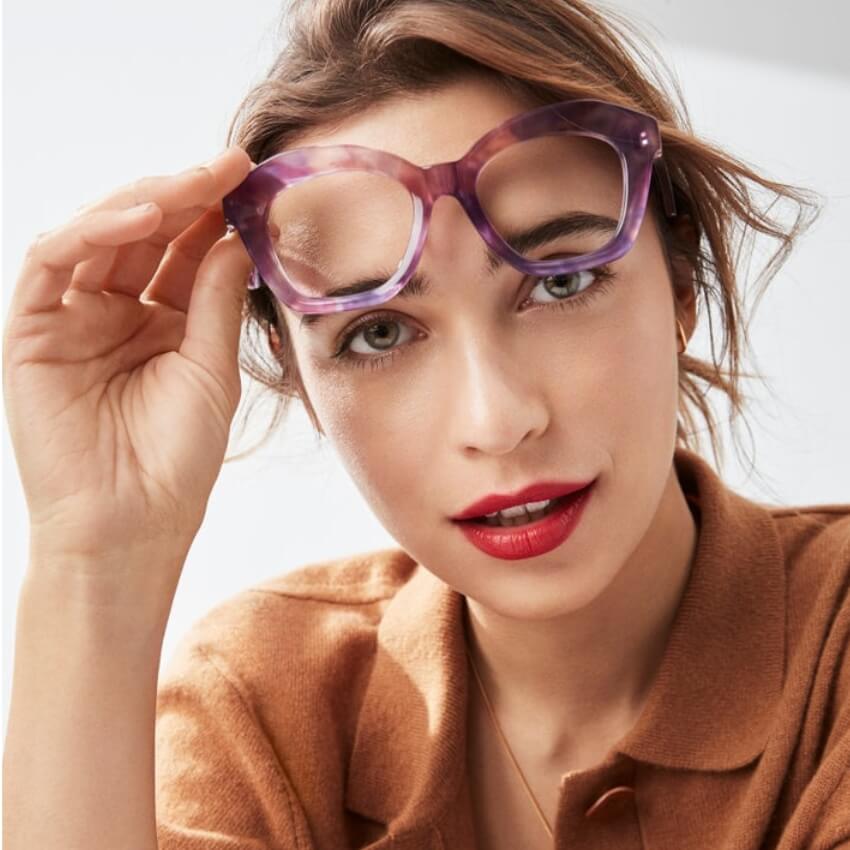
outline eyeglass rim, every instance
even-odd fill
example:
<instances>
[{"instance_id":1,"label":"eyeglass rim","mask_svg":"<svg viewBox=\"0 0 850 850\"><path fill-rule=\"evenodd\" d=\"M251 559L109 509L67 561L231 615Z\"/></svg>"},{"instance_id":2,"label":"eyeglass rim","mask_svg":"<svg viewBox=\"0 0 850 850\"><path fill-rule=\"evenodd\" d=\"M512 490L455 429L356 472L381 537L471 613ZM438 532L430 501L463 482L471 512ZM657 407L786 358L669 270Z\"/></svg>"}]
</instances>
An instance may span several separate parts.
<instances>
[{"instance_id":1,"label":"eyeglass rim","mask_svg":"<svg viewBox=\"0 0 850 850\"><path fill-rule=\"evenodd\" d=\"M358 145L311 145L275 153L255 166L243 182L223 198L222 205L228 231L237 230L255 265L247 285L249 289L261 288L264 282L283 304L298 313L333 313L378 306L396 295L412 277L424 248L433 203L444 195L452 195L459 201L484 241L494 252L523 273L536 276L571 273L606 264L622 257L632 248L647 208L652 175L658 178L666 216L673 218L677 214L670 174L662 155L662 144L657 119L646 113L599 99L581 98L544 105L514 116L486 132L457 160L421 167L393 153ZM514 144L565 129L563 122L582 122L575 134L598 138L616 151L623 170L624 194L618 229L610 241L601 249L586 255L542 261L526 260L501 239L481 206L474 188L480 172L493 156ZM408 247L396 273L384 284L360 293L330 298L310 298L302 295L287 278L274 251L266 224L271 203L283 187L317 176L351 170L374 172L397 180L410 194L416 208Z\"/></svg>"}]
</instances>

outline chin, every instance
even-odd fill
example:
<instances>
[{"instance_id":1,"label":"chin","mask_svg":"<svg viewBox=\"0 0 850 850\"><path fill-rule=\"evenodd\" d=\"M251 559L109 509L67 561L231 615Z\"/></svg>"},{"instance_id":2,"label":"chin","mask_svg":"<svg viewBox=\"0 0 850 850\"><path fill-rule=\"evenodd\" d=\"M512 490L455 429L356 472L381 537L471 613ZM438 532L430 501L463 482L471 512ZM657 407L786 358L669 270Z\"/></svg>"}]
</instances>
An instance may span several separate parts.
<instances>
[{"instance_id":1,"label":"chin","mask_svg":"<svg viewBox=\"0 0 850 850\"><path fill-rule=\"evenodd\" d=\"M604 594L619 574L617 562L607 550L599 554L585 552L571 554L555 552L527 561L507 561L488 557L481 553L467 558L463 573L452 577L437 573L439 577L469 598L498 615L517 620L545 620L573 614L587 607Z\"/></svg>"}]
</instances>

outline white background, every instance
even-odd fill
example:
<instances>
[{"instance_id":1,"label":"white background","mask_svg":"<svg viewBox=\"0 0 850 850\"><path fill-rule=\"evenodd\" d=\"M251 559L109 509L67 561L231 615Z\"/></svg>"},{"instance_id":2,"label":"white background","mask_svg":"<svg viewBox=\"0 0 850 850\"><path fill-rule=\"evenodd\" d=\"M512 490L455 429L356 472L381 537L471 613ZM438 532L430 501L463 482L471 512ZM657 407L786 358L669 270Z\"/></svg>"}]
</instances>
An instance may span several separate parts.
<instances>
[{"instance_id":1,"label":"white background","mask_svg":"<svg viewBox=\"0 0 850 850\"><path fill-rule=\"evenodd\" d=\"M760 308L751 334L758 359L750 364L770 377L774 396L757 391L753 427L757 466L771 489L747 478L730 449L724 478L738 490L763 501L799 504L848 501L849 446L850 280L847 272L850 223L850 171L847 164L847 140L850 136L850 61L842 39L850 29L850 5L843 2L767 2L622 0L612 6L634 13L678 73L696 129L776 179L813 187L829 199L822 218L779 275ZM273 55L280 6L277 0L244 0L240 4L152 0L142 4L81 0L71 3L6 0L3 39L3 318L26 246L36 233L61 225L80 206L142 175L171 173L210 158L223 149L228 120L252 83L259 80ZM253 583L304 564L394 544L361 499L331 451L313 436L306 416L296 407L286 427L253 458L224 466L182 576L165 639L163 667L182 633L214 604ZM16 601L27 558L27 512L3 418L3 584L4 730L8 707ZM246 448L265 425L262 407L254 428L238 445ZM697 353L708 354L702 330L690 344ZM242 395L254 395L245 377Z\"/></svg>"}]
</instances>

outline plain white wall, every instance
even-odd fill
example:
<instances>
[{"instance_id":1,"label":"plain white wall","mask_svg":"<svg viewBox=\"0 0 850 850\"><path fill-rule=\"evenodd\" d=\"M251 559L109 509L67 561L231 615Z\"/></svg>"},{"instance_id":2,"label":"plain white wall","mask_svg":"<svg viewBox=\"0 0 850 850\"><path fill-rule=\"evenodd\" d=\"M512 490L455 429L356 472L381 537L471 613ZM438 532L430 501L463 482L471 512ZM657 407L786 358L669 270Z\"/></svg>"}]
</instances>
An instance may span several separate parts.
<instances>
[{"instance_id":1,"label":"plain white wall","mask_svg":"<svg viewBox=\"0 0 850 850\"><path fill-rule=\"evenodd\" d=\"M850 72L839 34L848 32L850 14L846 3L677 3L649 0L611 5L638 14L679 75L696 128L777 179L809 185L829 198L823 217L782 271L760 308L752 335L758 359L754 365L771 378L775 396L756 395L754 439L757 463L772 489L746 479L730 450L726 478L732 486L756 498L793 504L848 501L850 458L848 385L850 292L846 255L850 225L850 181L845 144L850 135ZM82 0L69 4L6 0L4 33L3 268L3 318L26 246L36 233L58 226L80 206L137 177L172 172L207 159L222 149L229 118L252 82L260 78L273 54L278 0L247 0L239 5L151 0L141 6ZM163 668L178 638L210 607L248 585L309 562L395 544L367 508L329 449L317 442L298 407L284 429L255 457L223 468L181 579L164 644ZM4 729L8 706L16 600L27 561L27 513L3 419ZM690 345L706 356L706 336L701 331ZM241 447L262 429L262 410ZM246 377L243 382L245 399L254 395Z\"/></svg>"}]
</instances>

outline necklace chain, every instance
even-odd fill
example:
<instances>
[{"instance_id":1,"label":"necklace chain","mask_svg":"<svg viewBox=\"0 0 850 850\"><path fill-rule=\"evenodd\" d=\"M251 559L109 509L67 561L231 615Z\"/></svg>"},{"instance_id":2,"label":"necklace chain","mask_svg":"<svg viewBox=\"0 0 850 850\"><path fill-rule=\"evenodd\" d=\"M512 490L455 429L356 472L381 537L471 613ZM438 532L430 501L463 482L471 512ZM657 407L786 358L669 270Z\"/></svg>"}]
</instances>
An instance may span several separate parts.
<instances>
[{"instance_id":1,"label":"necklace chain","mask_svg":"<svg viewBox=\"0 0 850 850\"><path fill-rule=\"evenodd\" d=\"M480 689L487 709L502 745L510 759L532 803L544 826L549 837L553 838L553 832L520 767L510 748L498 722L473 658L471 650L467 644L466 650L471 666Z\"/></svg>"}]
</instances>

